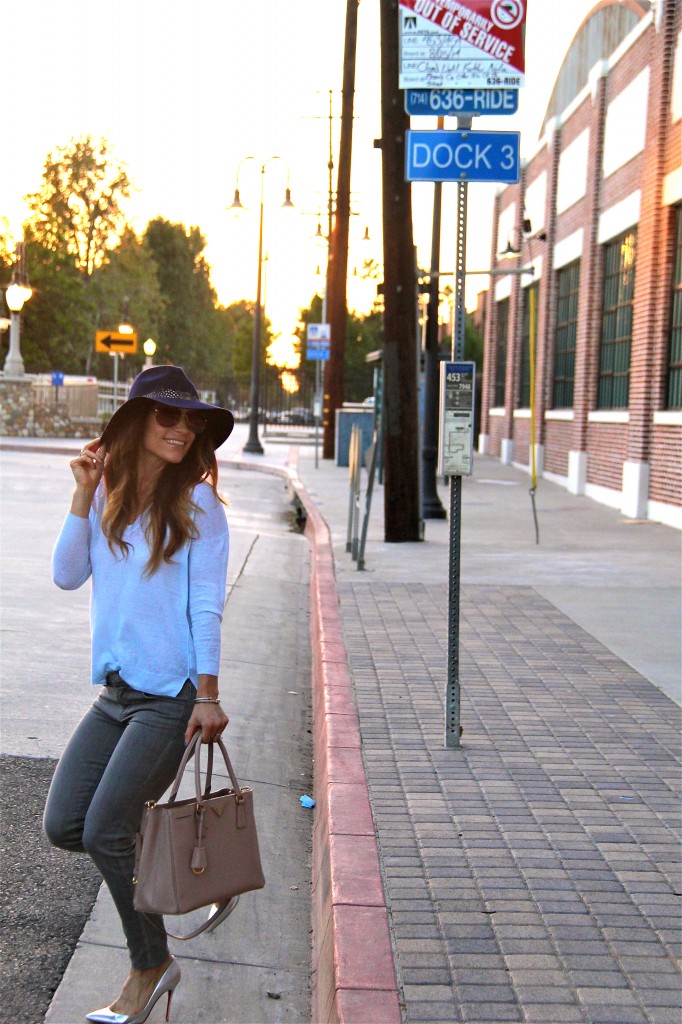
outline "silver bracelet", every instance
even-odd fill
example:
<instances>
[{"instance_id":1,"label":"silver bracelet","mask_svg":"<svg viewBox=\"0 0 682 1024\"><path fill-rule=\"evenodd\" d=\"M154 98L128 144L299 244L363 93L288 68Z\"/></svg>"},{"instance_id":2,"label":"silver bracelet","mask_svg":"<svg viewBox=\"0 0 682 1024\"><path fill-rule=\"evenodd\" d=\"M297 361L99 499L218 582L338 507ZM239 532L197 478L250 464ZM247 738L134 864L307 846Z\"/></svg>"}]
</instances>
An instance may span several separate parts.
<instances>
[{"instance_id":1,"label":"silver bracelet","mask_svg":"<svg viewBox=\"0 0 682 1024\"><path fill-rule=\"evenodd\" d=\"M220 699L211 697L196 697L194 702L195 704L202 703L209 703L213 704L220 705Z\"/></svg>"}]
</instances>

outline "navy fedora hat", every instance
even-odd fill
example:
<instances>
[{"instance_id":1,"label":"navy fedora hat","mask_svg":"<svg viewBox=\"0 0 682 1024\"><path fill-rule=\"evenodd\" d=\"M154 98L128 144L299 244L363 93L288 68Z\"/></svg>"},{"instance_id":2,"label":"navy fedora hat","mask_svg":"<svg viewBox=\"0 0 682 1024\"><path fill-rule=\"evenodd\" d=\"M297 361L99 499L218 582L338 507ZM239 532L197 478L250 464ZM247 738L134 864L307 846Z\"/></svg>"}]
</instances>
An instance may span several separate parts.
<instances>
[{"instance_id":1,"label":"navy fedora hat","mask_svg":"<svg viewBox=\"0 0 682 1024\"><path fill-rule=\"evenodd\" d=\"M130 388L128 398L110 419L102 434L101 439L105 444L110 443L132 408L153 402L181 409L200 411L205 414L208 422L207 430L210 434L214 449L218 448L229 437L234 425L234 417L230 411L201 401L195 386L187 376L182 368L172 365L163 365L146 368L136 376Z\"/></svg>"}]
</instances>

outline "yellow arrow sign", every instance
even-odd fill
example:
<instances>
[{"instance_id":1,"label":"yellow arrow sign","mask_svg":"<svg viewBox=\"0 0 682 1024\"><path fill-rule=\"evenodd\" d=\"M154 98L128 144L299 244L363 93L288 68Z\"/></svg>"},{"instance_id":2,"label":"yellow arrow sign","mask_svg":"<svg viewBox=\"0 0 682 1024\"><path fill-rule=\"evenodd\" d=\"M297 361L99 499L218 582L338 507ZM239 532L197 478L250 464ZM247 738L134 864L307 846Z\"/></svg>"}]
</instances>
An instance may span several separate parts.
<instances>
[{"instance_id":1,"label":"yellow arrow sign","mask_svg":"<svg viewBox=\"0 0 682 1024\"><path fill-rule=\"evenodd\" d=\"M116 331L97 331L95 338L95 352L104 352L126 354L136 354L138 347L138 337L137 333L124 334Z\"/></svg>"}]
</instances>

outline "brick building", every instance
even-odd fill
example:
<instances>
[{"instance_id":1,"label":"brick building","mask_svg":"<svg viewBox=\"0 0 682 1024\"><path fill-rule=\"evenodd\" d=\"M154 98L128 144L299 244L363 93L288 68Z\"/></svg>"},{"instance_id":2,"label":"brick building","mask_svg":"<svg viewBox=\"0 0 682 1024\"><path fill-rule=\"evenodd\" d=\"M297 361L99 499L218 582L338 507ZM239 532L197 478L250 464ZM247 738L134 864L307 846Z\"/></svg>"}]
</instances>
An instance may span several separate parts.
<instances>
[{"instance_id":1,"label":"brick building","mask_svg":"<svg viewBox=\"0 0 682 1024\"><path fill-rule=\"evenodd\" d=\"M523 166L521 183L501 189L496 198L492 245L492 283L485 314L485 358L479 450L530 469L532 423L538 474L622 511L627 518L650 518L682 529L682 5L674 0L603 0L591 11L573 40L556 80L536 150Z\"/></svg>"}]
</instances>

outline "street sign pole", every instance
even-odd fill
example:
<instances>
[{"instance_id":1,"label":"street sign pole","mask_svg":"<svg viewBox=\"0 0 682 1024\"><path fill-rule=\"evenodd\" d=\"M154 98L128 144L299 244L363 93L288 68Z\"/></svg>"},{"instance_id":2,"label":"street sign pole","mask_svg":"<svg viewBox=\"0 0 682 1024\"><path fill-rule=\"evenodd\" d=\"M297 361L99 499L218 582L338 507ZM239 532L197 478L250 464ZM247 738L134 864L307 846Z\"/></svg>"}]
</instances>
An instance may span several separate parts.
<instances>
[{"instance_id":1,"label":"street sign pole","mask_svg":"<svg viewBox=\"0 0 682 1024\"><path fill-rule=\"evenodd\" d=\"M319 424L322 407L321 396L321 363L328 361L330 357L331 331L330 325L326 321L326 292L323 301L323 323L308 323L306 330L306 359L316 361L314 408L315 432L315 468L319 468L319 457L318 453L319 439Z\"/></svg>"},{"instance_id":2,"label":"street sign pole","mask_svg":"<svg viewBox=\"0 0 682 1024\"><path fill-rule=\"evenodd\" d=\"M448 630L445 729L445 745L449 748L460 748L460 716L461 694L459 668L461 511L462 475L450 476L450 510L449 571ZM451 357L453 362L464 360L466 318L465 301L468 182L460 181L457 186L456 254L455 259L455 310ZM471 119L458 119L458 128L471 128Z\"/></svg>"},{"instance_id":3,"label":"street sign pole","mask_svg":"<svg viewBox=\"0 0 682 1024\"><path fill-rule=\"evenodd\" d=\"M457 182L457 218L454 321L452 347L452 363L461 363L464 358L466 317L465 304L467 205L468 182L518 183L520 175L520 137L518 132L471 132L472 115L514 112L518 107L517 89L524 84L525 66L524 39L526 0L459 0L457 4L433 3L428 0L399 0L400 54L400 87L406 90L405 102L407 114L457 115L457 131L432 130L406 133L405 159L407 181ZM445 721L445 747L460 747L459 621L460 617L460 555L462 472L450 472L450 527L447 665Z\"/></svg>"},{"instance_id":4,"label":"street sign pole","mask_svg":"<svg viewBox=\"0 0 682 1024\"><path fill-rule=\"evenodd\" d=\"M319 411L321 384L321 361L317 359L315 369L315 380L314 417L315 422L314 463L315 468L319 469L319 426L320 418Z\"/></svg>"},{"instance_id":5,"label":"street sign pole","mask_svg":"<svg viewBox=\"0 0 682 1024\"><path fill-rule=\"evenodd\" d=\"M114 413L118 407L118 382L119 360L119 354L117 350L113 354L114 363L113 384L113 403Z\"/></svg>"}]
</instances>

